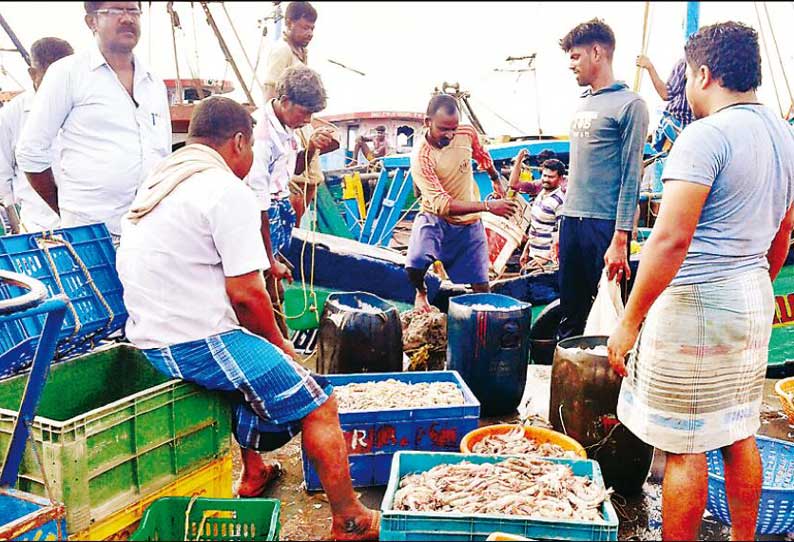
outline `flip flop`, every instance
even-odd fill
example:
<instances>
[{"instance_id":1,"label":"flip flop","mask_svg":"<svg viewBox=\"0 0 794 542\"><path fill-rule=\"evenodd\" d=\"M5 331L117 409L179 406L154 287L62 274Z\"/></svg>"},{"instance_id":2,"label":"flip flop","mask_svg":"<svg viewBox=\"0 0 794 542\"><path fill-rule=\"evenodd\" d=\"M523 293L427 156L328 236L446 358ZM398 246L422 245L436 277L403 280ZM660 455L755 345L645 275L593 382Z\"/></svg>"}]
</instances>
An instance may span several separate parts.
<instances>
[{"instance_id":1,"label":"flip flop","mask_svg":"<svg viewBox=\"0 0 794 542\"><path fill-rule=\"evenodd\" d=\"M332 530L332 536L333 540L342 541L354 541L379 540L380 531L381 513L378 511L374 511L369 527L365 528L355 525L346 525L344 531L339 532Z\"/></svg>"},{"instance_id":2,"label":"flip flop","mask_svg":"<svg viewBox=\"0 0 794 542\"><path fill-rule=\"evenodd\" d=\"M265 491L269 487L271 483L280 478L283 474L283 468L280 462L275 461L269 464L271 468L269 474L264 479L261 485L254 492L247 494L240 494L238 490L239 488L239 481L237 485L237 489L233 492L237 498L260 498Z\"/></svg>"}]
</instances>

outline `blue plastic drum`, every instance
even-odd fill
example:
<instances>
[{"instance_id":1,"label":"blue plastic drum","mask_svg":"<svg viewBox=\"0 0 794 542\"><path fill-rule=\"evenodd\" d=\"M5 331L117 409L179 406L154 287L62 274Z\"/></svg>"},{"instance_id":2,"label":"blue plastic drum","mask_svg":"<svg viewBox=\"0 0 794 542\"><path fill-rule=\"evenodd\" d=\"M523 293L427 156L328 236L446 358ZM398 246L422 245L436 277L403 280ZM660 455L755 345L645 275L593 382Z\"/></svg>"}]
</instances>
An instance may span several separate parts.
<instances>
[{"instance_id":1,"label":"blue plastic drum","mask_svg":"<svg viewBox=\"0 0 794 542\"><path fill-rule=\"evenodd\" d=\"M448 318L448 342L447 357L449 369L458 371L480 402L483 415L491 416L513 413L518 406L524 391L530 351L531 304L503 295L486 293L462 295L450 299Z\"/></svg>"}]
</instances>

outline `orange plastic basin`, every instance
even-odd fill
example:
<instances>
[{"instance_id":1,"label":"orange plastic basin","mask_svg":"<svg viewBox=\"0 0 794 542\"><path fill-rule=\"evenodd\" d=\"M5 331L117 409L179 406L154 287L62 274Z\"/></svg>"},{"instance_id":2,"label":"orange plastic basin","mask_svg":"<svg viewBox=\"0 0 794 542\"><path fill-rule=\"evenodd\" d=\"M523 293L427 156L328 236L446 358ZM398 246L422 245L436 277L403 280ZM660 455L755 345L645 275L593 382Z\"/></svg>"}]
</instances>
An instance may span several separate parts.
<instances>
[{"instance_id":1,"label":"orange plastic basin","mask_svg":"<svg viewBox=\"0 0 794 542\"><path fill-rule=\"evenodd\" d=\"M531 540L531 539L516 535L498 532L494 532L487 537L485 541L527 541Z\"/></svg>"},{"instance_id":2,"label":"orange plastic basin","mask_svg":"<svg viewBox=\"0 0 794 542\"><path fill-rule=\"evenodd\" d=\"M563 449L573 451L583 458L587 458L586 452L579 442L559 432L543 428L530 426L523 426L526 438L534 440L540 444L548 442L561 446ZM516 424L498 424L482 427L474 430L465 435L461 441L460 448L462 453L472 453L471 449L477 442L490 435L508 433L516 428Z\"/></svg>"}]
</instances>

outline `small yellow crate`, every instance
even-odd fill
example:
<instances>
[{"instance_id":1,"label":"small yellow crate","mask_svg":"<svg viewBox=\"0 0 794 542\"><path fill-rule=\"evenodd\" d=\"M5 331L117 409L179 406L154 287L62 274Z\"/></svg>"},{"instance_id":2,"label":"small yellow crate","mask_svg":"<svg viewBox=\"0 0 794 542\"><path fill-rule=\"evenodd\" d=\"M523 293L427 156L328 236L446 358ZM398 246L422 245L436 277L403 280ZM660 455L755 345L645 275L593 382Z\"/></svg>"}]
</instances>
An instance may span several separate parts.
<instances>
[{"instance_id":1,"label":"small yellow crate","mask_svg":"<svg viewBox=\"0 0 794 542\"><path fill-rule=\"evenodd\" d=\"M132 504L123 508L103 519L92 524L89 528L69 536L69 540L128 540L132 533L136 530L144 512L152 502L161 497L172 496L192 496L197 495L202 497L227 498L232 498L232 459L231 454L227 454L224 458L218 459L186 476L181 477L167 486L148 495Z\"/></svg>"}]
</instances>

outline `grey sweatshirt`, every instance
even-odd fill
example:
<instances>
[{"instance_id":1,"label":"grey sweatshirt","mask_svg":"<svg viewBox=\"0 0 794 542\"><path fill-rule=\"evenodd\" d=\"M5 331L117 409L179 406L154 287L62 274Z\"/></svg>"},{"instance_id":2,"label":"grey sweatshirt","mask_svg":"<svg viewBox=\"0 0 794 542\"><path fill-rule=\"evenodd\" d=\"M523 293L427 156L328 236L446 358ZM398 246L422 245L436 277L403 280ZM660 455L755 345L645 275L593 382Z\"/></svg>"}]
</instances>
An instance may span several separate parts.
<instances>
[{"instance_id":1,"label":"grey sweatshirt","mask_svg":"<svg viewBox=\"0 0 794 542\"><path fill-rule=\"evenodd\" d=\"M649 123L648 109L644 101L637 93L630 91L625 83L620 81L594 93L589 90L583 94L570 129L570 150L569 179L566 202L562 211L563 216L615 220L617 230L631 231L638 200L639 187L642 175L642 156Z\"/></svg>"}]
</instances>

